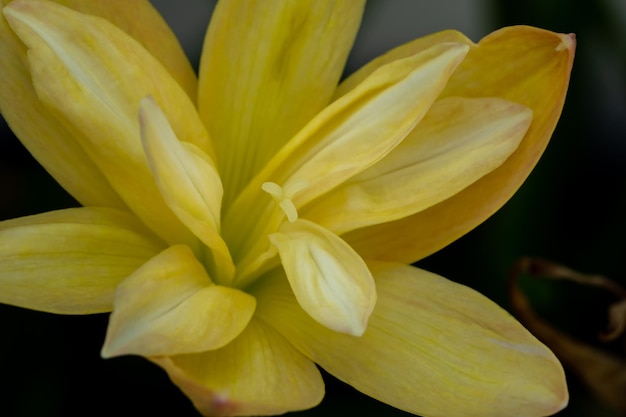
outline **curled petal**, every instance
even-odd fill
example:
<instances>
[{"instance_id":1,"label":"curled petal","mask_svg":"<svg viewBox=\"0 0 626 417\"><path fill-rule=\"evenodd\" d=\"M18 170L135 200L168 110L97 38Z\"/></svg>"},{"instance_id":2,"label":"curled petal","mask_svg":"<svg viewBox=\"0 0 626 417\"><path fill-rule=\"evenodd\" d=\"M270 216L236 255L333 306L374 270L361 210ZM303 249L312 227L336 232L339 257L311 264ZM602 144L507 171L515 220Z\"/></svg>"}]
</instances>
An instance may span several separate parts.
<instances>
[{"instance_id":1,"label":"curled petal","mask_svg":"<svg viewBox=\"0 0 626 417\"><path fill-rule=\"evenodd\" d=\"M222 185L213 161L201 149L190 143L180 142L173 131L166 117L156 103L150 98L142 99L139 115L142 141L150 167L163 197L168 206L189 229L206 245L213 250L215 279L229 281L234 274L234 267L227 247L219 233L220 225L220 213L222 197Z\"/></svg>"},{"instance_id":2,"label":"curled petal","mask_svg":"<svg viewBox=\"0 0 626 417\"><path fill-rule=\"evenodd\" d=\"M506 312L475 291L414 267L394 264L376 264L370 266L377 282L378 301L366 331L360 338L334 332L310 320L303 311L297 312L297 303L282 279L276 278L259 284L254 291L258 301L257 313L259 317L275 326L292 344L330 373L368 395L403 410L427 417L460 417L543 416L555 413L565 406L568 398L563 369L554 355Z\"/></svg>"},{"instance_id":3,"label":"curled petal","mask_svg":"<svg viewBox=\"0 0 626 417\"><path fill-rule=\"evenodd\" d=\"M313 223L305 220L297 220L293 222L285 222L277 232L269 236L271 242L277 248L283 267L296 298L304 310L318 322L333 330L358 336L362 335L367 326L367 322L376 302L376 291L374 281L366 264L349 246L336 235Z\"/></svg>"},{"instance_id":4,"label":"curled petal","mask_svg":"<svg viewBox=\"0 0 626 417\"><path fill-rule=\"evenodd\" d=\"M168 356L217 349L229 343L243 331L254 313L256 303L253 297L236 289L214 285L191 251L186 246L179 245L168 248L153 258L127 278L115 290L114 306L102 352L103 357L109 357L130 354L146 356Z\"/></svg>"},{"instance_id":5,"label":"curled petal","mask_svg":"<svg viewBox=\"0 0 626 417\"><path fill-rule=\"evenodd\" d=\"M279 334L269 326L258 320L253 319L239 337L221 349L197 354L150 359L164 369L172 380L192 401L197 409L205 416L226 416L275 415L309 408L319 404L324 394L324 386L321 376L314 363L308 359L295 349Z\"/></svg>"},{"instance_id":6,"label":"curled petal","mask_svg":"<svg viewBox=\"0 0 626 417\"><path fill-rule=\"evenodd\" d=\"M0 302L36 310L64 314L90 314L111 311L115 287L127 276L162 249L164 244L150 233L136 218L128 213L113 209L95 208L77 208L56 211L0 222Z\"/></svg>"},{"instance_id":7,"label":"curled petal","mask_svg":"<svg viewBox=\"0 0 626 417\"><path fill-rule=\"evenodd\" d=\"M526 106L533 111L533 119L529 129L515 152L499 167L456 195L426 210L402 219L349 232L344 237L353 247L367 259L385 260L406 263L412 263L438 250L463 235L489 217L507 201L527 177L541 155L556 125L564 103L574 56L575 42L573 35L565 35L525 26L518 26L501 29L487 36L468 53L467 57L455 72L443 92L442 96L498 97Z\"/></svg>"},{"instance_id":8,"label":"curled petal","mask_svg":"<svg viewBox=\"0 0 626 417\"><path fill-rule=\"evenodd\" d=\"M388 155L379 162L322 197L302 212L302 216L318 223L338 234L362 227L398 219L423 210L454 195L500 165L516 148L525 134L532 119L532 112L524 106L494 98L470 99L454 97L437 101L416 128Z\"/></svg>"}]
</instances>

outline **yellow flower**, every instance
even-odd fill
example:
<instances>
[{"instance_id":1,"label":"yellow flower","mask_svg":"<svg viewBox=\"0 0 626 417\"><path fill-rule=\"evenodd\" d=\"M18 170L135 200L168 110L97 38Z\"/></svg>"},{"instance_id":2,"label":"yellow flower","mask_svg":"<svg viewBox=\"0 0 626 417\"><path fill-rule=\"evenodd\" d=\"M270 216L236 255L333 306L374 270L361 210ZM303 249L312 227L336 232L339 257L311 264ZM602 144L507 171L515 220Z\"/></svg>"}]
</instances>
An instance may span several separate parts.
<instances>
[{"instance_id":1,"label":"yellow flower","mask_svg":"<svg viewBox=\"0 0 626 417\"><path fill-rule=\"evenodd\" d=\"M86 314L112 311L102 356L141 355L161 366L204 415L267 415L312 407L320 401L325 389L315 363L364 393L404 410L426 416L539 416L557 412L568 401L562 368L551 352L499 307L470 289L406 264L419 260L469 231L499 208L524 180L544 149L562 108L573 58L574 38L528 27L503 28L475 44L455 30L417 39L376 59L336 86L365 7L361 1L221 0L217 6L205 40L198 82L172 33L147 1L110 0L6 1L0 25L0 111L31 153L84 206L0 222L0 302L53 313Z\"/></svg>"}]
</instances>

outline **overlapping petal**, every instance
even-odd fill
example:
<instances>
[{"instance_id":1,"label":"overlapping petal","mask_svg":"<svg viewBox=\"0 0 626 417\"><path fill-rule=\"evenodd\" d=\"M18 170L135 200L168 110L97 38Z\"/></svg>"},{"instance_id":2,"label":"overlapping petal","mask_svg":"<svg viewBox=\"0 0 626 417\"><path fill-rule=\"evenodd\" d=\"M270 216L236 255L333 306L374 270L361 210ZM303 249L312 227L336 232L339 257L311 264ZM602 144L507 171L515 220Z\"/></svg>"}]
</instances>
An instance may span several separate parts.
<instances>
[{"instance_id":1,"label":"overlapping petal","mask_svg":"<svg viewBox=\"0 0 626 417\"><path fill-rule=\"evenodd\" d=\"M533 111L533 121L519 147L501 166L456 195L420 213L395 221L356 230L343 236L365 258L411 263L433 253L469 231L490 216L508 200L526 178L541 155L555 127L563 106L573 60L575 41L572 35L563 35L531 27L520 26L501 29L484 38L477 46L472 48L463 62L455 72L442 95L473 97L495 96L527 106Z\"/></svg>"},{"instance_id":2,"label":"overlapping petal","mask_svg":"<svg viewBox=\"0 0 626 417\"><path fill-rule=\"evenodd\" d=\"M297 300L304 310L317 321L327 327L336 331L359 336L365 331L369 317L374 307L376 299L376 290L372 276L366 264L353 249L336 235L310 221L300 219L293 222L284 222L278 232L270 235L269 239L278 250L285 273Z\"/></svg>"},{"instance_id":3,"label":"overlapping petal","mask_svg":"<svg viewBox=\"0 0 626 417\"><path fill-rule=\"evenodd\" d=\"M292 198L295 207L299 208L374 164L391 151L421 119L444 87L450 75L466 54L468 47L462 44L447 43L435 46L411 57L396 61L375 71L355 89L330 105L319 114L284 147L275 156L244 191L225 214L223 232L237 262L244 254L254 261L256 254L266 252L262 237L276 230L282 217L271 217L274 213L264 207L253 213L249 213L249 208L263 199L262 184L269 181L281 185L284 189L297 182L307 183ZM270 199L266 199L268 205L273 203Z\"/></svg>"},{"instance_id":4,"label":"overlapping petal","mask_svg":"<svg viewBox=\"0 0 626 417\"><path fill-rule=\"evenodd\" d=\"M158 234L171 242L186 242L193 244L190 233L175 217L163 201L151 176L140 141L137 111L140 99L151 94L164 110L179 139L193 143L208 152L211 148L207 133L198 118L191 100L157 60L138 43L119 29L102 19L82 14L50 2L16 0L3 10L12 28L29 48L28 60L36 92L41 100L69 130L131 209Z\"/></svg>"},{"instance_id":5,"label":"overlapping petal","mask_svg":"<svg viewBox=\"0 0 626 417\"><path fill-rule=\"evenodd\" d=\"M0 222L0 302L32 309L65 314L89 314L111 311L114 291L119 282L153 256L162 250L164 243L152 235L134 216L120 210L99 208L76 208L56 211Z\"/></svg>"},{"instance_id":6,"label":"overlapping petal","mask_svg":"<svg viewBox=\"0 0 626 417\"><path fill-rule=\"evenodd\" d=\"M357 228L399 219L420 211L452 196L501 164L516 148L525 134L532 119L532 112L524 106L494 98L470 99L454 97L441 100L435 103L421 122L400 145L379 162L322 197L302 212L302 216L340 234Z\"/></svg>"},{"instance_id":7,"label":"overlapping petal","mask_svg":"<svg viewBox=\"0 0 626 417\"><path fill-rule=\"evenodd\" d=\"M255 1L237 0L221 2L217 5L205 40L200 69L199 111L215 143L220 168L226 191L225 202L226 207L252 177L283 145L329 102L339 78L359 25L365 1L304 0L287 2L278 0Z\"/></svg>"},{"instance_id":8,"label":"overlapping petal","mask_svg":"<svg viewBox=\"0 0 626 417\"><path fill-rule=\"evenodd\" d=\"M104 357L132 354L147 356L168 356L217 349L229 343L242 332L252 317L256 303L253 297L237 289L215 285L188 247L181 245L170 247L153 258L118 285L115 291L114 306L102 352Z\"/></svg>"},{"instance_id":9,"label":"overlapping petal","mask_svg":"<svg viewBox=\"0 0 626 417\"><path fill-rule=\"evenodd\" d=\"M30 152L65 189L84 205L119 207L125 206L99 170L73 137L39 101L35 93L26 60L26 48L10 29L5 18L0 15L0 49L2 76L0 80L0 111L13 130ZM124 30L145 46L165 66L191 97L195 97L196 78L178 42L167 25L147 0L100 0L92 1L70 0L60 0L56 2L82 12L106 18ZM12 0L2 0L0 5L7 5Z\"/></svg>"},{"instance_id":10,"label":"overlapping petal","mask_svg":"<svg viewBox=\"0 0 626 417\"><path fill-rule=\"evenodd\" d=\"M483 417L509 415L543 416L554 413L563 407L568 397L562 368L554 355L508 314L479 293L417 268L394 264L370 264L376 280L379 298L365 334L359 338L330 331L311 320L299 307L284 279L276 278L260 283L252 292L258 297L257 315L277 329L302 352L332 374L370 396L406 411L427 417Z\"/></svg>"},{"instance_id":11,"label":"overlapping petal","mask_svg":"<svg viewBox=\"0 0 626 417\"><path fill-rule=\"evenodd\" d=\"M198 354L150 359L164 368L172 380L192 401L197 409L205 416L260 415L276 415L313 407L320 402L324 394L324 385L321 376L314 363L299 352L269 325L254 318L239 337L222 349Z\"/></svg>"},{"instance_id":12,"label":"overlapping petal","mask_svg":"<svg viewBox=\"0 0 626 417\"><path fill-rule=\"evenodd\" d=\"M161 193L167 205L190 230L212 251L208 260L214 278L221 282L230 282L234 274L234 267L227 247L220 235L220 215L223 188L214 163L208 155L195 145L187 142L179 142L166 117L151 97L142 100L139 113L141 137L150 168Z\"/></svg>"}]
</instances>

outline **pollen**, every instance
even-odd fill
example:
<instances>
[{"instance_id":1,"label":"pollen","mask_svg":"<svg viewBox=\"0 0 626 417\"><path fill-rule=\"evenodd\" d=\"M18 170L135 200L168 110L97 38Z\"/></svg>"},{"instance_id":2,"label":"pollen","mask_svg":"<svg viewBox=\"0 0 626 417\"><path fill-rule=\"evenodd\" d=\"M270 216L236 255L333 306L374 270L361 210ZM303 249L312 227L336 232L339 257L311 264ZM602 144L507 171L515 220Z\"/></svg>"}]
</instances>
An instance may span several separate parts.
<instances>
[{"instance_id":1,"label":"pollen","mask_svg":"<svg viewBox=\"0 0 626 417\"><path fill-rule=\"evenodd\" d=\"M275 183L271 182L265 182L261 188L266 192L272 196L279 208L283 211L289 222L295 222L298 218L298 214L297 209L292 200L295 194L296 194L308 185L308 181L304 180L296 180L296 181L289 183L284 187L282 187Z\"/></svg>"}]
</instances>

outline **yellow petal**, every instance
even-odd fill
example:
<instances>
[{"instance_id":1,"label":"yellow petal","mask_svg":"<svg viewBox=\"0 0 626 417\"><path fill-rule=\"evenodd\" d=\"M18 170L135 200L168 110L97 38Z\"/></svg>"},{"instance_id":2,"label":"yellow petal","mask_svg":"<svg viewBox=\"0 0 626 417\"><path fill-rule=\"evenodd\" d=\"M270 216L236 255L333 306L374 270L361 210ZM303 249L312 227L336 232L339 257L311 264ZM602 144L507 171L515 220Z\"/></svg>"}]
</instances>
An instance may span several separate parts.
<instances>
[{"instance_id":1,"label":"yellow petal","mask_svg":"<svg viewBox=\"0 0 626 417\"><path fill-rule=\"evenodd\" d=\"M568 397L563 370L555 356L506 312L473 290L417 268L394 264L371 265L377 284L379 298L366 332L359 338L333 332L308 319L303 311L296 312L297 306L286 285L279 278L257 286L258 316L275 327L296 347L330 373L368 395L400 409L427 417L462 417L543 416L555 413L566 405Z\"/></svg>"},{"instance_id":2,"label":"yellow petal","mask_svg":"<svg viewBox=\"0 0 626 417\"><path fill-rule=\"evenodd\" d=\"M310 207L302 211L302 216L340 234L357 228L399 219L423 210L452 196L497 167L515 150L525 134L532 119L532 112L526 107L497 98L470 99L464 98L448 98L436 102L416 128L388 155L379 162L321 198Z\"/></svg>"},{"instance_id":3,"label":"yellow petal","mask_svg":"<svg viewBox=\"0 0 626 417\"><path fill-rule=\"evenodd\" d=\"M109 21L135 39L162 64L185 91L191 99L195 102L197 87L197 79L192 67L176 37L158 11L146 0L53 0L57 3L82 13L89 14L101 17Z\"/></svg>"},{"instance_id":4,"label":"yellow petal","mask_svg":"<svg viewBox=\"0 0 626 417\"><path fill-rule=\"evenodd\" d=\"M573 60L575 43L573 35L564 35L529 27L513 27L498 30L482 40L477 47L471 49L467 57L454 74L443 95L472 97L489 96L498 97L527 106L533 111L533 122L517 150L498 168L453 197L426 210L400 220L356 230L345 235L345 239L366 258L411 263L433 253L469 231L490 216L506 202L522 183L533 168L544 149L555 127L563 106Z\"/></svg>"},{"instance_id":5,"label":"yellow petal","mask_svg":"<svg viewBox=\"0 0 626 417\"><path fill-rule=\"evenodd\" d=\"M200 352L219 348L229 343L242 332L252 317L256 303L253 297L236 289L214 285L204 269L188 248L182 245L170 247L153 258L127 278L116 288L113 308L102 353L103 358L128 354L147 356L165 356Z\"/></svg>"},{"instance_id":6,"label":"yellow petal","mask_svg":"<svg viewBox=\"0 0 626 417\"><path fill-rule=\"evenodd\" d=\"M251 1L237 0L219 2L214 12L205 41L200 65L199 110L215 144L226 193L224 204L228 205L240 190L280 147L330 101L358 28L365 1L304 0L289 2L278 0Z\"/></svg>"},{"instance_id":7,"label":"yellow petal","mask_svg":"<svg viewBox=\"0 0 626 417\"><path fill-rule=\"evenodd\" d=\"M133 216L128 213L112 209L96 208L76 208L56 211L0 222L0 280L0 302L27 308L62 314L92 314L111 310L115 286L122 280L163 248L163 243L156 238Z\"/></svg>"},{"instance_id":8,"label":"yellow petal","mask_svg":"<svg viewBox=\"0 0 626 417\"><path fill-rule=\"evenodd\" d=\"M124 208L124 204L97 167L91 160L70 132L41 104L34 90L26 59L26 49L10 28L4 16L0 14L0 74L0 111L10 127L29 151L54 178L75 198L84 205L104 206Z\"/></svg>"},{"instance_id":9,"label":"yellow petal","mask_svg":"<svg viewBox=\"0 0 626 417\"><path fill-rule=\"evenodd\" d=\"M465 44L470 46L475 44L461 33L454 30L445 30L419 38L399 46L376 58L360 68L344 80L340 84L335 92L334 100L344 95L355 87L379 68L394 61L412 56L425 50L431 47L445 43L456 43Z\"/></svg>"},{"instance_id":10,"label":"yellow petal","mask_svg":"<svg viewBox=\"0 0 626 417\"><path fill-rule=\"evenodd\" d=\"M145 98L141 103L139 115L142 141L150 167L160 191L169 207L188 228L206 245L211 248L215 265L211 270L213 279L219 282L229 282L234 274L234 267L227 246L219 234L220 224L220 213L222 197L222 185L213 161L200 149L191 143L179 141L162 111L151 98Z\"/></svg>"},{"instance_id":11,"label":"yellow petal","mask_svg":"<svg viewBox=\"0 0 626 417\"><path fill-rule=\"evenodd\" d=\"M150 174L139 136L139 124L137 115L140 99L151 94L164 110L179 139L193 143L206 151L211 149L207 133L197 117L193 104L185 93L155 58L133 39L103 19L78 13L50 2L29 2L16 0L3 10L13 29L29 48L28 58L35 88L41 100L73 134L131 209L158 234L170 242L187 242L192 244L190 232L178 221L165 204Z\"/></svg>"},{"instance_id":12,"label":"yellow petal","mask_svg":"<svg viewBox=\"0 0 626 417\"><path fill-rule=\"evenodd\" d=\"M171 379L191 400L199 411L206 416L224 416L275 415L309 408L319 404L324 394L324 385L320 374L313 362L306 358L289 344L281 335L261 321L253 319L241 335L222 349L198 354L150 359L165 369Z\"/></svg>"},{"instance_id":13,"label":"yellow petal","mask_svg":"<svg viewBox=\"0 0 626 417\"><path fill-rule=\"evenodd\" d=\"M302 307L310 316L323 325L336 331L361 336L366 329L368 320L376 302L376 290L372 276L365 262L343 241L339 237L314 223L301 219L294 222L284 222L278 232L269 236L271 242L277 248L285 273L297 300Z\"/></svg>"},{"instance_id":14,"label":"yellow petal","mask_svg":"<svg viewBox=\"0 0 626 417\"><path fill-rule=\"evenodd\" d=\"M296 183L307 183L291 199L295 207L299 208L377 162L398 145L425 114L446 84L448 78L465 55L468 49L466 45L449 43L436 46L411 57L393 62L378 69L356 88L329 106L317 116L280 151L250 184L225 215L223 229L225 239L233 250L233 257L237 259L239 255L265 251L264 246L252 249L251 245L261 242L260 236L275 231L278 225L261 216L273 213L262 209L250 214L249 207L262 201L262 183L273 182L287 189ZM254 225L267 225L266 230L253 233ZM266 199L268 205L273 203L270 199Z\"/></svg>"}]
</instances>

